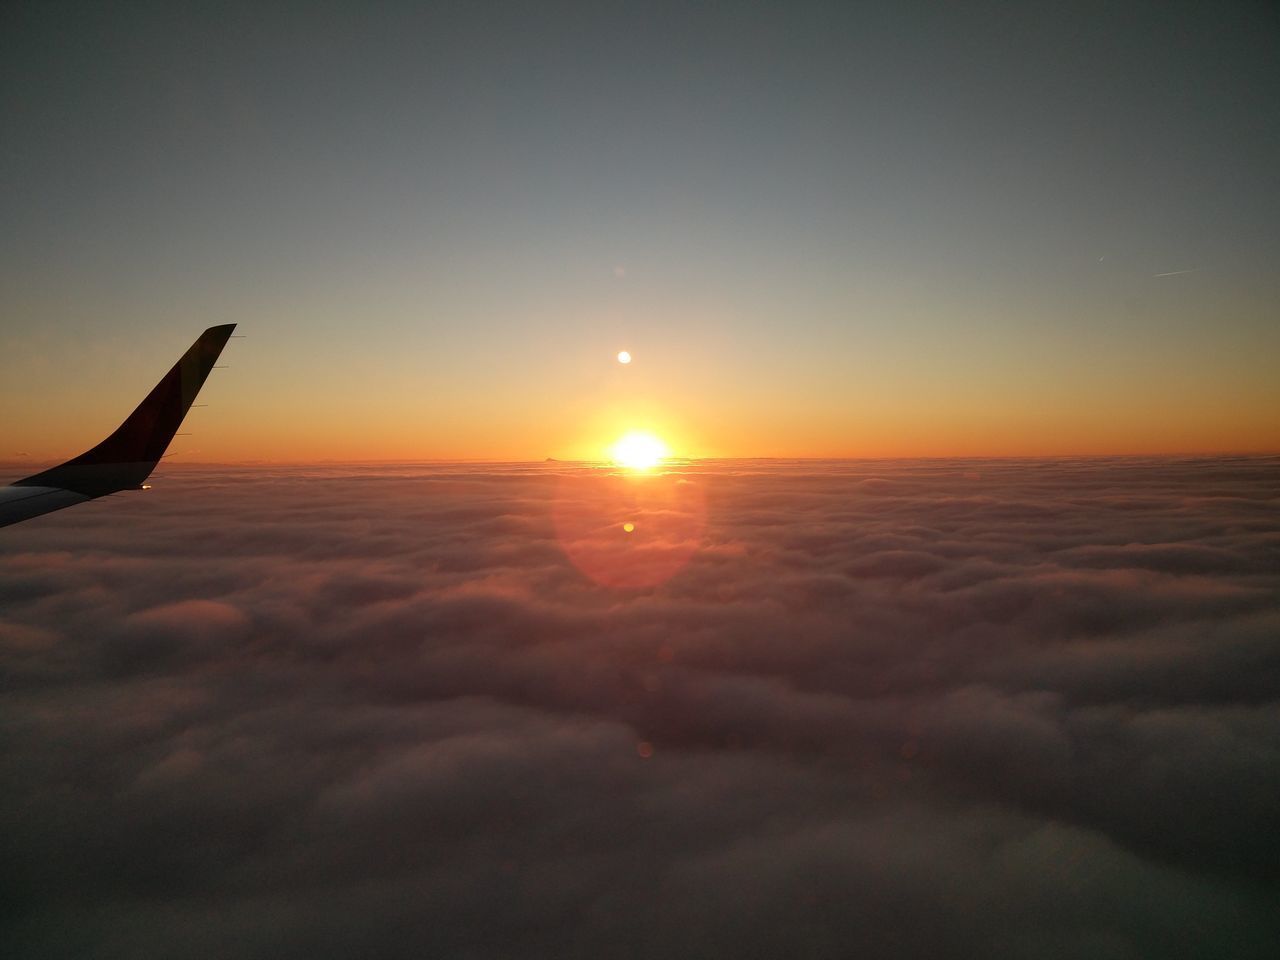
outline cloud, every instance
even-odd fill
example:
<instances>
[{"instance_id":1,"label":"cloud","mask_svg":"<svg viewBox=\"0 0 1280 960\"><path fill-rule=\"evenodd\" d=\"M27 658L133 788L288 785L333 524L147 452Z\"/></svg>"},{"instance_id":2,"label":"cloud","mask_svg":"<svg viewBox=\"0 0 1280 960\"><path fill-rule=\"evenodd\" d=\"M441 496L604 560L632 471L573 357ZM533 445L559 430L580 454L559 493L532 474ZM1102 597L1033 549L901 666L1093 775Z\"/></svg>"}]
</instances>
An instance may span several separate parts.
<instances>
[{"instance_id":1,"label":"cloud","mask_svg":"<svg viewBox=\"0 0 1280 960\"><path fill-rule=\"evenodd\" d=\"M1280 602L1280 512L1274 459L692 465L666 480L625 481L566 466L177 471L145 496L117 497L6 529L0 542L0 660L4 673L0 859L7 865L2 920L11 956L176 955L193 941L214 956L959 956L1266 956L1280 929L1273 907L1280 883Z\"/></svg>"}]
</instances>

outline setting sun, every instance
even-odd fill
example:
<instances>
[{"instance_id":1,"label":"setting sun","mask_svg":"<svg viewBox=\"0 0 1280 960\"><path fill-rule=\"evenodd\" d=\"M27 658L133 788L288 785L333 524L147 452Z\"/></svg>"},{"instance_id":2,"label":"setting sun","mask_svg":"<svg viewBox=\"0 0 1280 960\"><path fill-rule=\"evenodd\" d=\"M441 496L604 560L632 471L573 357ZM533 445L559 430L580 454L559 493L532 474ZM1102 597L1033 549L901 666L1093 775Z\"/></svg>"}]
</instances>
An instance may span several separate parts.
<instances>
[{"instance_id":1,"label":"setting sun","mask_svg":"<svg viewBox=\"0 0 1280 960\"><path fill-rule=\"evenodd\" d=\"M651 434L640 432L630 432L619 439L611 448L611 456L614 463L636 470L647 470L659 464L670 452L665 443Z\"/></svg>"}]
</instances>

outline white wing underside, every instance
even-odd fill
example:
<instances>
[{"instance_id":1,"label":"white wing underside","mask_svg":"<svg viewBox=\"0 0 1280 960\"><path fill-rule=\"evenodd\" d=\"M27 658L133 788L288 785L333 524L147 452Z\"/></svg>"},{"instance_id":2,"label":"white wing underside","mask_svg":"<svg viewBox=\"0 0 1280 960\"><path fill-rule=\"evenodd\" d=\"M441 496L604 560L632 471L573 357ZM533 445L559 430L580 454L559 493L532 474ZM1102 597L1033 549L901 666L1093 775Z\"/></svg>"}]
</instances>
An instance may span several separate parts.
<instances>
[{"instance_id":1,"label":"white wing underside","mask_svg":"<svg viewBox=\"0 0 1280 960\"><path fill-rule=\"evenodd\" d=\"M93 498L68 490L50 487L26 486L7 486L0 489L0 526L4 526L87 501Z\"/></svg>"}]
</instances>

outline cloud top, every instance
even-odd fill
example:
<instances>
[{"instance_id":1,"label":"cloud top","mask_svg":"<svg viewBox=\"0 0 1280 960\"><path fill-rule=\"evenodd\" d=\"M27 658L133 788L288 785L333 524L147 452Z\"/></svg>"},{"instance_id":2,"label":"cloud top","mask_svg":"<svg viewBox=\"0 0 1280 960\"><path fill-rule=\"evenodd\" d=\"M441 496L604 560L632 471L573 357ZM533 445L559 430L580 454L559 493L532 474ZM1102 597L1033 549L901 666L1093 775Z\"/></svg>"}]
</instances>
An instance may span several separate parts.
<instances>
[{"instance_id":1,"label":"cloud top","mask_svg":"<svg viewBox=\"0 0 1280 960\"><path fill-rule=\"evenodd\" d=\"M1222 460L958 461L691 464L648 485L574 466L177 471L145 496L118 497L7 529L0 541L0 663L4 673L0 850L9 877L3 925L14 956L178 955L193 941L219 956L950 956L1267 956L1280 930L1273 906L1280 882L1280 461Z\"/></svg>"}]
</instances>

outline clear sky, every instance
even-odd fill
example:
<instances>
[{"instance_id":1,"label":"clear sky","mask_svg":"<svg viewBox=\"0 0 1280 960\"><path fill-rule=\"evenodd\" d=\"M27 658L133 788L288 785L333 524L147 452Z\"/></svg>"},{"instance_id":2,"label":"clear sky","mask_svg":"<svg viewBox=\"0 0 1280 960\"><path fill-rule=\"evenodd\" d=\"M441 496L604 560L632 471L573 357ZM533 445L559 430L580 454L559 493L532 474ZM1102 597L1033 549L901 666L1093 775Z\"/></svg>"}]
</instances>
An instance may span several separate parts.
<instances>
[{"instance_id":1,"label":"clear sky","mask_svg":"<svg viewBox=\"0 0 1280 960\"><path fill-rule=\"evenodd\" d=\"M241 325L178 454L198 460L593 457L626 429L649 429L687 456L987 455L1280 450L1280 14L1273 3L923 4L175 4L5 3L0 16L0 459L69 456L108 432L206 325Z\"/></svg>"}]
</instances>

